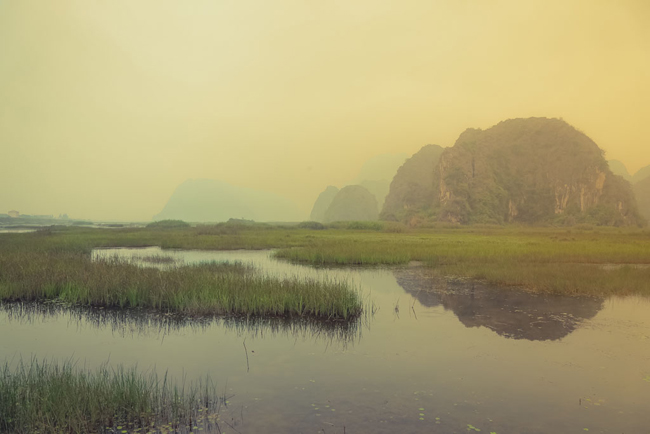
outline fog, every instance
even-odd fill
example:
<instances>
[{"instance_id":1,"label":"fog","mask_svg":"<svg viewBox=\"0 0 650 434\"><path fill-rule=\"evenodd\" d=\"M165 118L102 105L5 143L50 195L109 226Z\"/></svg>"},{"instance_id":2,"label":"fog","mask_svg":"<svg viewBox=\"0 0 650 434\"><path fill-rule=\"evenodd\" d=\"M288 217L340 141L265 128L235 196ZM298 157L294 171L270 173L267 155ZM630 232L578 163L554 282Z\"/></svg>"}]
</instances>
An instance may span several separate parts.
<instances>
[{"instance_id":1,"label":"fog","mask_svg":"<svg viewBox=\"0 0 650 434\"><path fill-rule=\"evenodd\" d=\"M650 150L646 130L650 92L650 5L647 1L551 0L348 1L334 0L325 2L195 0L187 2L153 0L69 1L46 2L19 0L0 2L0 214L14 208L25 214L67 214L79 218L147 221L161 211L176 188L187 179L206 178L280 195L296 202L306 217L319 193L328 185L342 186L359 176L365 161L382 154L413 154L429 142L449 147L467 127L486 128L508 118L536 116L561 117L584 132L607 152L607 158L622 161L631 173L650 163Z\"/></svg>"}]
</instances>

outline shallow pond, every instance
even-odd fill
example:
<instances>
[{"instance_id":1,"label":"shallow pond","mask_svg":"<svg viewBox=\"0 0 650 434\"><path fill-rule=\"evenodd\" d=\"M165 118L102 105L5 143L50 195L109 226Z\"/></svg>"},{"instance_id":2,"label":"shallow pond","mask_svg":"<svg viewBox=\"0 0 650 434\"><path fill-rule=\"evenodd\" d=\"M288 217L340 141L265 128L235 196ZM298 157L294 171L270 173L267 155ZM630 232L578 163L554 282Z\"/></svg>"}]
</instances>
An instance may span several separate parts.
<instances>
[{"instance_id":1,"label":"shallow pond","mask_svg":"<svg viewBox=\"0 0 650 434\"><path fill-rule=\"evenodd\" d=\"M209 374L231 397L223 413L233 428L221 425L222 432L257 433L418 433L422 432L459 433L479 431L486 433L649 433L650 423L650 301L636 297L604 299L542 296L461 281L439 282L426 275L426 270L414 266L395 269L319 269L276 261L268 251L200 252L151 249L95 249L94 257L110 256L139 257L144 266L149 256L167 255L185 263L209 260L250 262L269 274L344 278L357 285L376 311L350 327L333 327L304 322L219 320L181 323L165 317L102 310L82 311L9 306L0 312L0 361L32 357L66 359L72 357L91 367L105 363L133 365L191 379Z\"/></svg>"}]
</instances>

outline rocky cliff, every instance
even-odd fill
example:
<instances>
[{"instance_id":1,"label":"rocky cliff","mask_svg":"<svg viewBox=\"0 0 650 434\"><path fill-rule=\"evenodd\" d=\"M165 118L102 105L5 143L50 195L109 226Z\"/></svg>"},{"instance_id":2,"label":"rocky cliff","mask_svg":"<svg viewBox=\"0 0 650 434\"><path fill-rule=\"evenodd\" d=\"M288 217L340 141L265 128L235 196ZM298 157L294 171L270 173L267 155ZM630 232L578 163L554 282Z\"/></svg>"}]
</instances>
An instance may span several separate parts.
<instances>
[{"instance_id":1,"label":"rocky cliff","mask_svg":"<svg viewBox=\"0 0 650 434\"><path fill-rule=\"evenodd\" d=\"M627 181L611 172L600 148L586 135L560 119L531 118L506 120L487 130L469 129L460 135L454 146L443 152L434 171L433 187L436 192L432 207L438 220L462 223L498 223L515 222L530 223L551 222L587 222L609 225L639 224L641 220L631 186Z\"/></svg>"},{"instance_id":2,"label":"rocky cliff","mask_svg":"<svg viewBox=\"0 0 650 434\"><path fill-rule=\"evenodd\" d=\"M415 214L427 214L434 202L436 194L434 187L434 170L444 149L436 145L427 145L407 160L398 170L390 185L389 193L386 197L381 213L381 219L388 220L410 220Z\"/></svg>"},{"instance_id":3,"label":"rocky cliff","mask_svg":"<svg viewBox=\"0 0 650 434\"><path fill-rule=\"evenodd\" d=\"M325 214L328 208L339 191L338 187L332 186L328 186L324 191L320 193L314 205L310 215L310 220L320 222L325 222Z\"/></svg>"},{"instance_id":4,"label":"rocky cliff","mask_svg":"<svg viewBox=\"0 0 650 434\"><path fill-rule=\"evenodd\" d=\"M339 191L325 213L324 220L326 223L337 221L368 221L377 220L378 216L378 208L376 198L364 187L357 185L352 185L345 187Z\"/></svg>"}]
</instances>

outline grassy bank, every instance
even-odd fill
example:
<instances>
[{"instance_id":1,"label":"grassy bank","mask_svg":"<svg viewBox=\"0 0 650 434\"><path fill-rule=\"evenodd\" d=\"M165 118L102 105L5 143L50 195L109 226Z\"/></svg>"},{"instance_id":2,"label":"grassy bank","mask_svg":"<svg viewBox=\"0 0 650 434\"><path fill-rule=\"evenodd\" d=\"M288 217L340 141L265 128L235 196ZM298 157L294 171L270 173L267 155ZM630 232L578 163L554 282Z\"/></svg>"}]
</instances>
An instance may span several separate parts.
<instances>
[{"instance_id":1,"label":"grassy bank","mask_svg":"<svg viewBox=\"0 0 650 434\"><path fill-rule=\"evenodd\" d=\"M79 369L70 361L61 363L40 361L34 359L26 363L20 362L15 368L6 364L0 368L0 432L23 433L39 433L146 432L158 432L161 427L174 427L186 432L186 427L207 425L211 421L216 422L218 408L223 399L218 394L214 385L208 380L185 387L174 384L165 377L160 379L155 373L143 374L135 369L102 367L96 370Z\"/></svg>"},{"instance_id":2,"label":"grassy bank","mask_svg":"<svg viewBox=\"0 0 650 434\"><path fill-rule=\"evenodd\" d=\"M466 277L500 285L521 287L531 291L575 295L650 294L650 232L634 229L597 228L577 229L533 228L486 228L468 227L460 229L396 234L382 233L353 234L348 238L333 241L325 239L317 240L302 247L281 249L276 256L295 262L319 265L399 265L419 260L441 277Z\"/></svg>"},{"instance_id":3,"label":"grassy bank","mask_svg":"<svg viewBox=\"0 0 650 434\"><path fill-rule=\"evenodd\" d=\"M442 276L463 276L502 285L520 286L532 291L557 293L602 295L635 293L650 295L650 256L650 231L636 228L604 228L585 226L570 228L543 228L484 226L465 227L442 225L427 229L413 230L395 223L349 224L337 223L321 229L307 229L303 226L283 227L268 225L220 225L177 228L151 228L104 230L77 228L58 229L31 234L0 234L0 256L20 254L88 255L93 247L109 247L160 246L164 248L207 249L249 249L278 248L277 256L287 260L314 265L401 265L418 260Z\"/></svg>"},{"instance_id":4,"label":"grassy bank","mask_svg":"<svg viewBox=\"0 0 650 434\"><path fill-rule=\"evenodd\" d=\"M361 297L345 282L325 282L304 278L278 278L262 275L252 268L238 264L206 263L159 269L142 267L114 258L92 262L88 255L72 252L20 252L12 255L0 253L0 301L31 301L54 300L65 303L94 306L152 309L189 315L286 316L309 316L323 318L350 319L361 312Z\"/></svg>"}]
</instances>

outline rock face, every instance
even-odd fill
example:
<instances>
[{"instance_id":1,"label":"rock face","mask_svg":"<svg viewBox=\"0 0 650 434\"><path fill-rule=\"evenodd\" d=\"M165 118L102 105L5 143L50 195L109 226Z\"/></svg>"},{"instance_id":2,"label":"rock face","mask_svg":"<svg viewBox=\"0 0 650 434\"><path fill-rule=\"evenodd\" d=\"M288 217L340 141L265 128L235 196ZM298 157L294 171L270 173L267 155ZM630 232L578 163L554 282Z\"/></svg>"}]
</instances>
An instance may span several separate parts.
<instances>
[{"instance_id":1,"label":"rock face","mask_svg":"<svg viewBox=\"0 0 650 434\"><path fill-rule=\"evenodd\" d=\"M617 160L609 160L608 165L613 174L620 176L629 182L632 182L633 178L628 171L626 166L621 162Z\"/></svg>"},{"instance_id":2,"label":"rock face","mask_svg":"<svg viewBox=\"0 0 650 434\"><path fill-rule=\"evenodd\" d=\"M188 180L178 186L161 212L152 218L156 220L175 219L191 222L223 222L231 218L278 222L299 221L304 219L296 205L290 200L277 195L253 189L234 186L222 181L202 179Z\"/></svg>"},{"instance_id":3,"label":"rock face","mask_svg":"<svg viewBox=\"0 0 650 434\"><path fill-rule=\"evenodd\" d=\"M390 185L390 189L383 206L380 219L389 220L408 220L418 213L429 213L435 199L436 193L434 186L434 170L445 148L435 145L427 145L407 160L398 170Z\"/></svg>"},{"instance_id":4,"label":"rock face","mask_svg":"<svg viewBox=\"0 0 650 434\"><path fill-rule=\"evenodd\" d=\"M487 130L469 129L462 133L453 147L443 152L434 171L433 187L436 192L432 207L438 220L462 223L504 223L509 222L536 223L552 221L565 223L582 222L609 225L639 224L642 220L639 216L631 186L627 181L611 172L600 148L589 138L562 120L542 118L506 120Z\"/></svg>"},{"instance_id":5,"label":"rock face","mask_svg":"<svg viewBox=\"0 0 650 434\"><path fill-rule=\"evenodd\" d=\"M324 221L328 223L336 221L370 221L378 219L378 208L376 198L364 187L357 185L353 185L345 187L339 191L325 213Z\"/></svg>"},{"instance_id":6,"label":"rock face","mask_svg":"<svg viewBox=\"0 0 650 434\"><path fill-rule=\"evenodd\" d=\"M325 222L325 214L330 205L335 197L339 191L338 187L332 186L328 186L324 191L320 193L314 205L310 215L310 220L320 222Z\"/></svg>"},{"instance_id":7,"label":"rock face","mask_svg":"<svg viewBox=\"0 0 650 434\"><path fill-rule=\"evenodd\" d=\"M645 219L650 221L650 175L644 179L638 182L634 186L634 191L636 198L639 210Z\"/></svg>"}]
</instances>

